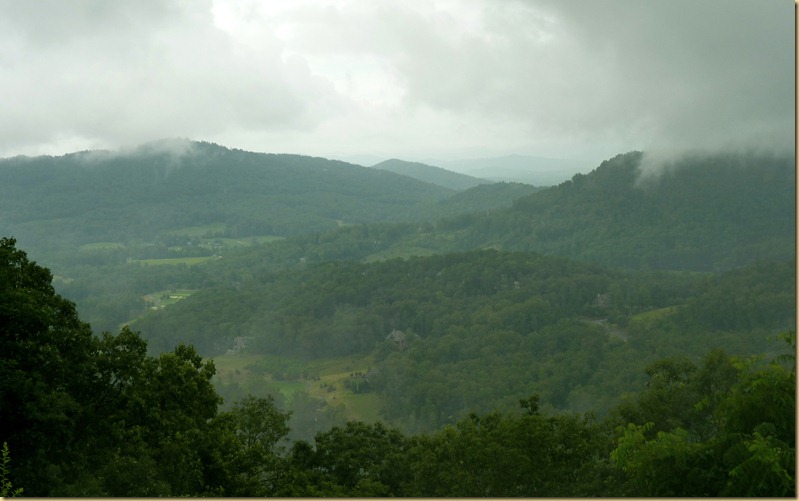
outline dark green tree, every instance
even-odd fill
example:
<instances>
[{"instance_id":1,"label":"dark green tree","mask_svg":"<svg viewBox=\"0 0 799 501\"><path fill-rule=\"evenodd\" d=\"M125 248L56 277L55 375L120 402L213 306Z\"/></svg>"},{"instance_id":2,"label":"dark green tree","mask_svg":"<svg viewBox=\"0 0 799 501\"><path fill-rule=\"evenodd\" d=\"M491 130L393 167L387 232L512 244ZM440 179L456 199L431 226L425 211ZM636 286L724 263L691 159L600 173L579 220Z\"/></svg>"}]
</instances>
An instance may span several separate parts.
<instances>
[{"instance_id":1,"label":"dark green tree","mask_svg":"<svg viewBox=\"0 0 799 501\"><path fill-rule=\"evenodd\" d=\"M671 497L675 496L790 497L795 495L795 363L788 368L776 361L764 365L755 359L743 360L731 358L718 351L710 354L699 369L689 366L673 371L676 367L670 360L665 367L670 370L651 373L653 384L639 397L640 413L638 417L648 420L641 424L634 422L618 427L617 446L610 455L613 464L624 473L618 487L623 495ZM665 404L677 402L684 417L678 419L676 413L651 407L652 397L665 387L656 380L665 374L669 386L676 393ZM795 352L795 341L790 350Z\"/></svg>"},{"instance_id":2,"label":"dark green tree","mask_svg":"<svg viewBox=\"0 0 799 501\"><path fill-rule=\"evenodd\" d=\"M335 427L326 432L316 434L314 449L304 440L293 445L289 459L295 470L292 475L293 482L288 482L279 495L310 496L363 496L370 497L407 495L405 488L409 481L410 467L407 462L407 450L412 442L398 430L390 428L379 422L372 424L351 421L342 427Z\"/></svg>"},{"instance_id":3,"label":"dark green tree","mask_svg":"<svg viewBox=\"0 0 799 501\"><path fill-rule=\"evenodd\" d=\"M76 441L76 434L88 401L96 388L92 359L96 344L89 325L80 321L73 304L56 294L51 284L52 276L48 270L29 260L25 252L16 249L14 238L1 238L0 243L0 355L0 435L14 453L16 483L24 487L26 494L35 496L51 494L52 486L60 484L62 467L76 459L71 453Z\"/></svg>"}]
</instances>

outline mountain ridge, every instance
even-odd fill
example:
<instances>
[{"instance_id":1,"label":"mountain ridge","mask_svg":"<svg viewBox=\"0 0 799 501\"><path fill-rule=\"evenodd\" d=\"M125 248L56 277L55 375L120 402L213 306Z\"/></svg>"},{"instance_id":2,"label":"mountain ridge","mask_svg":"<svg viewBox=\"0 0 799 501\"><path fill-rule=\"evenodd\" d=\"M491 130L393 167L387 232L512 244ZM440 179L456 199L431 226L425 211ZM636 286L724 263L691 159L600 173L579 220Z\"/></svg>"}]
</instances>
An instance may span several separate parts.
<instances>
[{"instance_id":1,"label":"mountain ridge","mask_svg":"<svg viewBox=\"0 0 799 501\"><path fill-rule=\"evenodd\" d=\"M439 161L433 164L469 175L494 181L520 182L540 186L553 186L571 178L576 173L584 173L591 170L595 163L589 161L516 154L501 155L503 156Z\"/></svg>"},{"instance_id":2,"label":"mountain ridge","mask_svg":"<svg viewBox=\"0 0 799 501\"><path fill-rule=\"evenodd\" d=\"M225 222L231 227L241 226L237 233L287 235L335 228L338 220L350 223L401 219L413 206L435 202L450 196L455 191L394 173L316 157L285 154L252 153L201 142L147 143L133 150L119 152L97 151L79 152L61 156L17 157L0 160L0 224L10 229L20 228L24 235L34 220L68 220L73 230L87 238L113 239L124 238L124 233L116 232L109 235L87 231L84 224L100 226L114 217L129 221L130 235L152 238L159 232L175 227ZM49 236L51 228L38 229L40 239ZM231 191L238 195L237 200L228 200Z\"/></svg>"},{"instance_id":3,"label":"mountain ridge","mask_svg":"<svg viewBox=\"0 0 799 501\"><path fill-rule=\"evenodd\" d=\"M418 162L411 162L398 159L390 159L371 166L376 169L389 171L408 176L427 182L445 187L451 189L462 191L483 184L491 184L493 181L473 177L468 175L455 172L442 168Z\"/></svg>"}]
</instances>

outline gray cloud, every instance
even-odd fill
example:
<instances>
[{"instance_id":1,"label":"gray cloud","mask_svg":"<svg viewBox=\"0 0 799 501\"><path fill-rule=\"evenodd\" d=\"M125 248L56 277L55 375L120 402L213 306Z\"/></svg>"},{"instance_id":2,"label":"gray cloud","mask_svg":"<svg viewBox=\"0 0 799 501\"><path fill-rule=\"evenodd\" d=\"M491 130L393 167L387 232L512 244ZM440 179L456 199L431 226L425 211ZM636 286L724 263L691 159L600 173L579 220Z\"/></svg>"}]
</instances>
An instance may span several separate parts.
<instances>
[{"instance_id":1,"label":"gray cloud","mask_svg":"<svg viewBox=\"0 0 799 501\"><path fill-rule=\"evenodd\" d=\"M530 126L530 131L551 135L567 134L583 140L628 135L633 147L723 147L742 144L793 147L793 6L787 2L723 1L691 1L645 2L636 1L548 2L496 2L486 14L488 37L473 37L446 46L430 36L423 41L432 48L428 57L407 60L410 96L428 105L450 109L472 109L481 117L510 117ZM536 38L530 32L550 35Z\"/></svg>"},{"instance_id":2,"label":"gray cloud","mask_svg":"<svg viewBox=\"0 0 799 501\"><path fill-rule=\"evenodd\" d=\"M0 101L0 156L77 145L107 147L177 136L211 140L249 149L317 154L373 154L410 157L445 155L522 153L600 159L633 149L669 151L739 147L792 150L794 138L794 5L786 0L518 0L490 1L422 0L392 1L350 0L109 2L89 0L0 0L0 92L11 99Z\"/></svg>"},{"instance_id":3,"label":"gray cloud","mask_svg":"<svg viewBox=\"0 0 799 501\"><path fill-rule=\"evenodd\" d=\"M4 149L51 141L61 136L74 136L102 143L136 143L166 136L207 136L235 127L265 129L307 127L307 98L324 91L303 66L281 60L278 41L274 40L254 52L235 45L226 34L214 28L208 1L205 9L197 9L198 3L138 2L5 2L0 29L11 43L0 57L0 91L12 98L0 104L0 146Z\"/></svg>"}]
</instances>

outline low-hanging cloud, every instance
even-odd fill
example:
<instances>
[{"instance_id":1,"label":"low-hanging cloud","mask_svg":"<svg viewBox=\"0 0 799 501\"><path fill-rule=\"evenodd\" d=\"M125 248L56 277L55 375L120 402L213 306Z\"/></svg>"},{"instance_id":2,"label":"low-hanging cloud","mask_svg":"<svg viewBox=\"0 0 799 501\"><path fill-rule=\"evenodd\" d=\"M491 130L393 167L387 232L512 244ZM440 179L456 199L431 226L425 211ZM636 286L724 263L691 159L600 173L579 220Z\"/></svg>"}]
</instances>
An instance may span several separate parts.
<instances>
[{"instance_id":1,"label":"low-hanging cloud","mask_svg":"<svg viewBox=\"0 0 799 501\"><path fill-rule=\"evenodd\" d=\"M0 149L9 149L70 136L103 145L134 144L162 137L181 135L193 137L212 136L233 127L262 129L301 129L309 127L307 115L315 94L330 92L301 65L281 60L278 42L266 43L257 51L247 50L214 27L208 2L205 9L197 9L200 3L146 2L142 8L138 2L44 2L7 2L0 23L4 38L14 41L0 57L0 89L5 96L15 96L0 105Z\"/></svg>"},{"instance_id":2,"label":"low-hanging cloud","mask_svg":"<svg viewBox=\"0 0 799 501\"><path fill-rule=\"evenodd\" d=\"M367 0L324 0L111 2L51 0L38 2L8 1L0 6L0 92L13 98L0 103L0 153L76 140L84 145L108 147L176 136L206 139L249 149L317 154L368 153L408 157L481 150L493 154L522 153L602 159L633 148L649 151L715 150L733 148L794 149L793 5L786 1L724 0L641 2L637 0L519 0L495 1L412 0L392 3Z\"/></svg>"}]
</instances>

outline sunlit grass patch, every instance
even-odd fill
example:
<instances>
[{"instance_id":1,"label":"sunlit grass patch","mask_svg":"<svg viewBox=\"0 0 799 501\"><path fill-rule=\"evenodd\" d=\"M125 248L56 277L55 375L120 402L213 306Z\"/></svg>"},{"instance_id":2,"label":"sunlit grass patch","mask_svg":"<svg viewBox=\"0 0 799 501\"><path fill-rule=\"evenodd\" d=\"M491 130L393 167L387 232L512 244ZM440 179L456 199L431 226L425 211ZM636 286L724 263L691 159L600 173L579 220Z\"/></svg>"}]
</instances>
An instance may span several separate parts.
<instances>
[{"instance_id":1,"label":"sunlit grass patch","mask_svg":"<svg viewBox=\"0 0 799 501\"><path fill-rule=\"evenodd\" d=\"M438 252L427 248L412 246L396 246L371 254L363 260L368 263L398 258L423 257L430 256L438 254Z\"/></svg>"},{"instance_id":2,"label":"sunlit grass patch","mask_svg":"<svg viewBox=\"0 0 799 501\"><path fill-rule=\"evenodd\" d=\"M196 265L215 258L212 256L201 256L199 257L167 258L138 260L133 262L140 263L144 265L176 265L183 264L191 266L192 265Z\"/></svg>"},{"instance_id":3,"label":"sunlit grass patch","mask_svg":"<svg viewBox=\"0 0 799 501\"><path fill-rule=\"evenodd\" d=\"M671 306L663 308L655 309L637 314L631 317L631 321L638 322L643 322L647 323L661 320L673 314L678 310L679 306Z\"/></svg>"},{"instance_id":4,"label":"sunlit grass patch","mask_svg":"<svg viewBox=\"0 0 799 501\"><path fill-rule=\"evenodd\" d=\"M296 392L307 391L309 396L323 400L330 406L342 405L347 419L371 422L379 420L380 397L375 393L355 394L346 387L345 382L354 372L366 373L373 363L373 357L351 356L309 361L267 355L228 354L212 357L217 371L216 378L223 384L237 383L242 386L251 388L262 385L277 389L285 398L290 399Z\"/></svg>"},{"instance_id":5,"label":"sunlit grass patch","mask_svg":"<svg viewBox=\"0 0 799 501\"><path fill-rule=\"evenodd\" d=\"M88 243L80 246L79 249L81 251L106 250L120 249L126 247L122 244L117 242L97 242L93 243Z\"/></svg>"}]
</instances>

